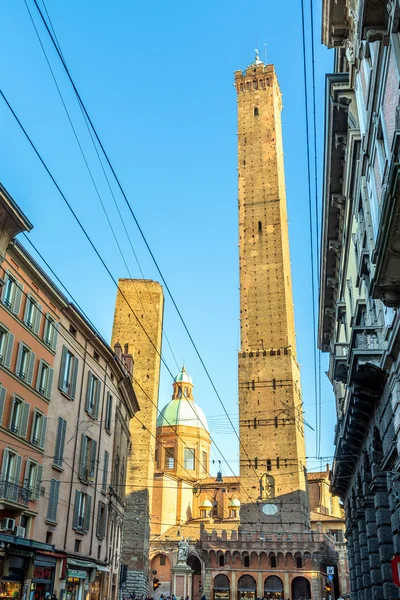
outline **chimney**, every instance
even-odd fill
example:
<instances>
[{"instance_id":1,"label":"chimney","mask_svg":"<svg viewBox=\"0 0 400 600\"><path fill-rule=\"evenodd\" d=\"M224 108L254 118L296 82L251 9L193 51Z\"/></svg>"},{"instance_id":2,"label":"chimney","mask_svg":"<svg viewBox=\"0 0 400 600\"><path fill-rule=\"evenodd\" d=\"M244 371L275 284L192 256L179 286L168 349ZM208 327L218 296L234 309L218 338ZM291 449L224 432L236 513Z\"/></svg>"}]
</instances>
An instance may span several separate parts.
<instances>
[{"instance_id":1,"label":"chimney","mask_svg":"<svg viewBox=\"0 0 400 600\"><path fill-rule=\"evenodd\" d=\"M121 359L122 361L122 347L118 341L115 345L114 348L114 352L120 361Z\"/></svg>"}]
</instances>

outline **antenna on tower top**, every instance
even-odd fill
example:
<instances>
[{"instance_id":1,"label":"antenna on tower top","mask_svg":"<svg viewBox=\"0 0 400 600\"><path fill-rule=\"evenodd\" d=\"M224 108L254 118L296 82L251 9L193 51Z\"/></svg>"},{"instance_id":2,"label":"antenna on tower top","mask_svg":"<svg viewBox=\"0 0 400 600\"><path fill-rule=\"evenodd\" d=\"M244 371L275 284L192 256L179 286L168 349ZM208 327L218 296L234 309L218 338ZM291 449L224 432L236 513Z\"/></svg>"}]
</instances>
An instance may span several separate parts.
<instances>
[{"instance_id":1,"label":"antenna on tower top","mask_svg":"<svg viewBox=\"0 0 400 600\"><path fill-rule=\"evenodd\" d=\"M264 43L264 63L266 66L267 62L267 43Z\"/></svg>"}]
</instances>

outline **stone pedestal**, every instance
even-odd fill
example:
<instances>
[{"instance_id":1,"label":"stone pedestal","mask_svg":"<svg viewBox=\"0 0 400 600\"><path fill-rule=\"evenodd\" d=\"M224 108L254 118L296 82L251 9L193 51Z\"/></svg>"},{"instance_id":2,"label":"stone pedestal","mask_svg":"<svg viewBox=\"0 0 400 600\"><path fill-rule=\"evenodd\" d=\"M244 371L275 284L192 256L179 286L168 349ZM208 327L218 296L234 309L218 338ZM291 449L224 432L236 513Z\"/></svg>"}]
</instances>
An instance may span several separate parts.
<instances>
[{"instance_id":1,"label":"stone pedestal","mask_svg":"<svg viewBox=\"0 0 400 600\"><path fill-rule=\"evenodd\" d=\"M188 595L190 599L192 595L192 574L195 572L185 563L178 563L171 569L173 578L172 585L172 593L180 600L183 596L184 600Z\"/></svg>"}]
</instances>

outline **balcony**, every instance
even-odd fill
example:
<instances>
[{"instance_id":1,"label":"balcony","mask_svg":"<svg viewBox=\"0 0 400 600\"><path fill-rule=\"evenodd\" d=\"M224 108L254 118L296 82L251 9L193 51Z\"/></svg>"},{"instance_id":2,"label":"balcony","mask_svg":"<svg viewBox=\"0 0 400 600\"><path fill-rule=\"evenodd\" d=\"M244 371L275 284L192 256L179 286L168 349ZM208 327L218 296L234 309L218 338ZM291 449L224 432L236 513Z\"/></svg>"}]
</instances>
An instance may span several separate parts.
<instances>
[{"instance_id":1,"label":"balcony","mask_svg":"<svg viewBox=\"0 0 400 600\"><path fill-rule=\"evenodd\" d=\"M339 381L345 383L347 382L348 368L348 364L347 364L349 344L345 343L336 343L334 346L334 352L330 355L329 378L332 381Z\"/></svg>"},{"instance_id":2,"label":"balcony","mask_svg":"<svg viewBox=\"0 0 400 600\"><path fill-rule=\"evenodd\" d=\"M355 382L362 387L370 388L373 391L382 384L383 371L381 368L381 359L386 346L383 333L380 329L375 326L356 325L352 329L351 337L349 347L349 356L348 360L349 370L348 379L349 383Z\"/></svg>"},{"instance_id":3,"label":"balcony","mask_svg":"<svg viewBox=\"0 0 400 600\"><path fill-rule=\"evenodd\" d=\"M9 481L0 480L0 505L9 503L18 504L26 506L28 505L31 498L31 491L29 487L21 486L16 484Z\"/></svg>"}]
</instances>

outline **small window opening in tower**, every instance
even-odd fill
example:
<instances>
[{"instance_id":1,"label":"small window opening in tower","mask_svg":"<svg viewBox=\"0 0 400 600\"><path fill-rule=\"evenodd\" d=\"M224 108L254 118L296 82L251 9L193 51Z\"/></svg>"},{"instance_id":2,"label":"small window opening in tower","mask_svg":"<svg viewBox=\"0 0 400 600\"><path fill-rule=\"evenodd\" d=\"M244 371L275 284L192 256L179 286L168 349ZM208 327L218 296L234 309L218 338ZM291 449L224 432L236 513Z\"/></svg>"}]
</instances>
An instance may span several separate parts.
<instances>
[{"instance_id":1,"label":"small window opening in tower","mask_svg":"<svg viewBox=\"0 0 400 600\"><path fill-rule=\"evenodd\" d=\"M276 415L274 418L274 422L275 428L278 428L278 418Z\"/></svg>"},{"instance_id":2,"label":"small window opening in tower","mask_svg":"<svg viewBox=\"0 0 400 600\"><path fill-rule=\"evenodd\" d=\"M178 386L178 398L181 398L182 396L182 390L181 386Z\"/></svg>"},{"instance_id":3,"label":"small window opening in tower","mask_svg":"<svg viewBox=\"0 0 400 600\"><path fill-rule=\"evenodd\" d=\"M303 557L300 556L296 557L296 567L298 568L302 568L303 566L302 558Z\"/></svg>"},{"instance_id":4,"label":"small window opening in tower","mask_svg":"<svg viewBox=\"0 0 400 600\"><path fill-rule=\"evenodd\" d=\"M244 559L244 567L250 567L250 558L249 556L245 556Z\"/></svg>"},{"instance_id":5,"label":"small window opening in tower","mask_svg":"<svg viewBox=\"0 0 400 600\"><path fill-rule=\"evenodd\" d=\"M271 459L267 459L266 463L266 467L267 471L271 471L272 468Z\"/></svg>"},{"instance_id":6,"label":"small window opening in tower","mask_svg":"<svg viewBox=\"0 0 400 600\"><path fill-rule=\"evenodd\" d=\"M262 230L262 222L260 221L258 221L258 231L261 232Z\"/></svg>"},{"instance_id":7,"label":"small window opening in tower","mask_svg":"<svg viewBox=\"0 0 400 600\"><path fill-rule=\"evenodd\" d=\"M270 561L271 563L271 568L276 568L277 564L276 557L274 556L272 556Z\"/></svg>"},{"instance_id":8,"label":"small window opening in tower","mask_svg":"<svg viewBox=\"0 0 400 600\"><path fill-rule=\"evenodd\" d=\"M254 116L259 116L259 111L258 107L255 107L254 110Z\"/></svg>"},{"instance_id":9,"label":"small window opening in tower","mask_svg":"<svg viewBox=\"0 0 400 600\"><path fill-rule=\"evenodd\" d=\"M224 557L223 555L219 555L219 566L223 567L225 563L224 562Z\"/></svg>"},{"instance_id":10,"label":"small window opening in tower","mask_svg":"<svg viewBox=\"0 0 400 600\"><path fill-rule=\"evenodd\" d=\"M278 456L276 459L276 468L279 469L280 467L280 459Z\"/></svg>"}]
</instances>

